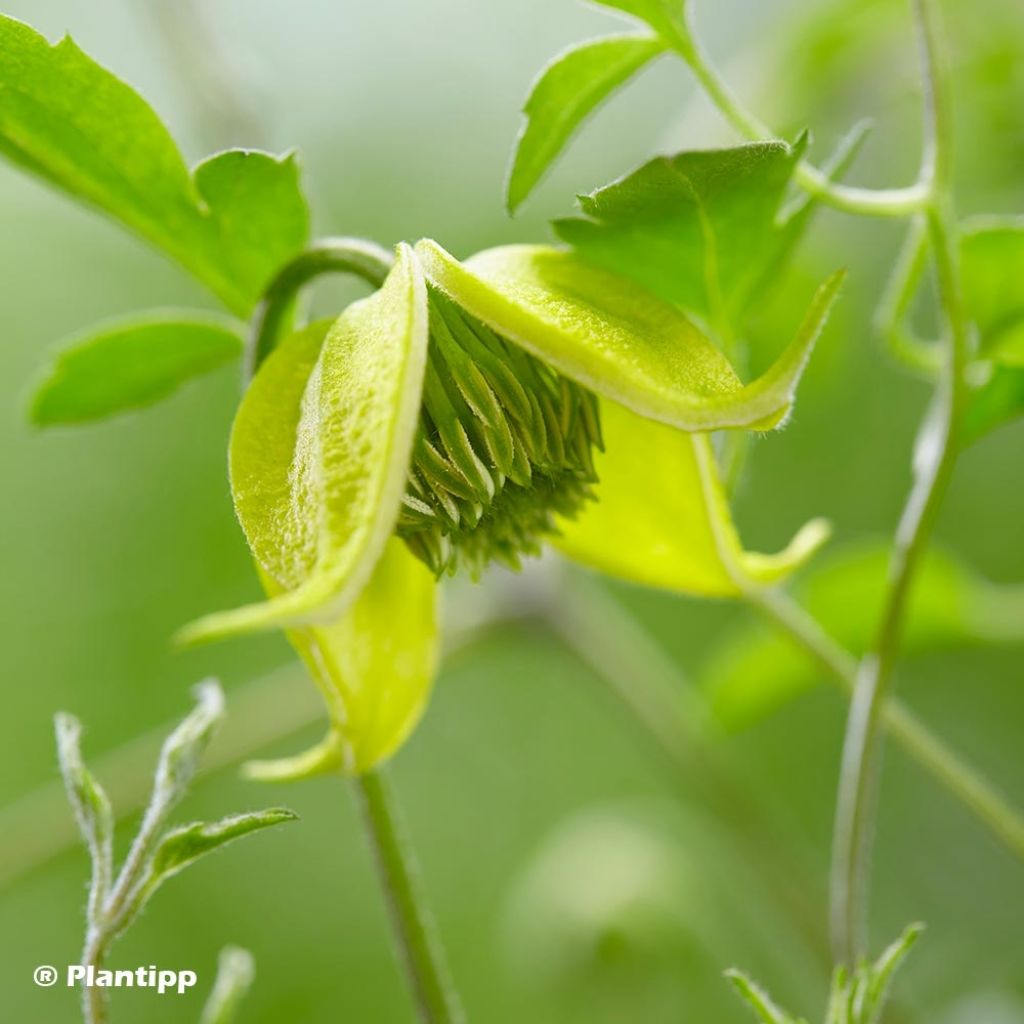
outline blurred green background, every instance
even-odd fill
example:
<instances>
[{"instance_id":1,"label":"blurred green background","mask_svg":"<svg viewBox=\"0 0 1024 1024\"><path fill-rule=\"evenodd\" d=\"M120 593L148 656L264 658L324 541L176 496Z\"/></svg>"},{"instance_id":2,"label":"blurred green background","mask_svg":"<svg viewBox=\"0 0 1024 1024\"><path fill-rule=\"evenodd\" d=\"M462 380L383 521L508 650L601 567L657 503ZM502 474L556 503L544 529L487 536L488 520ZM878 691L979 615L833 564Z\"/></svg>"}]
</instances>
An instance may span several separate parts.
<instances>
[{"instance_id":1,"label":"blurred green background","mask_svg":"<svg viewBox=\"0 0 1024 1024\"><path fill-rule=\"evenodd\" d=\"M320 734L311 690L276 637L175 654L167 637L196 614L254 598L258 587L230 507L223 450L239 383L234 368L198 382L156 409L89 429L33 434L22 421L26 390L57 340L104 317L157 306L210 306L199 288L145 247L5 166L0 167L0 235L4 491L2 518L5 706L2 714L0 965L5 1020L76 1021L74 995L32 986L33 966L77 962L87 867L83 850L64 844L71 817L56 794L51 715L67 708L87 723L86 756L99 761L101 777L126 799L145 784L147 746L121 749L185 711L190 683L216 673L243 714L213 747L212 759L294 752ZM769 854L748 846L742 862L725 826L737 808L710 815L587 665L536 620L482 631L452 656L423 725L393 765L432 901L472 1021L728 1024L746 1019L719 972L740 963L809 1020L818 1019L827 978L750 868ZM657 151L731 141L678 66L660 63L592 123L519 219L504 217L500 190L523 96L542 63L564 45L622 24L572 0L391 0L380 3L250 0L6 0L2 8L55 38L65 31L154 102L191 159L232 143L301 151L319 233L361 234L385 243L431 235L459 254L504 241L547 237L546 219L571 210L573 194L606 182ZM301 823L234 847L175 880L112 955L111 966L194 968L208 987L220 946L236 942L255 952L258 976L241 1018L252 1023L411 1020L350 795L332 779L270 792L240 780L233 764L207 774L180 813L183 820L283 801L300 811ZM777 547L810 515L833 518L838 543L891 532L909 481L909 450L928 390L891 364L871 330L871 312L899 240L898 227L825 213L750 335L756 363L781 346L815 278L844 263L852 278L785 432L756 441L736 512L751 547ZM895 748L886 759L872 916L876 944L915 919L930 925L901 982L895 1019L943 1024L1024 1022L1024 870ZM819 157L854 120L869 114L878 123L854 175L866 184L904 182L913 172L919 134L913 40L901 0L696 3L705 38L738 89L786 132L811 126ZM776 824L798 867L790 877L820 928L844 702L824 687L719 744L747 793ZM962 210L1024 211L1024 9L1017 0L948 3L957 75ZM1021 801L1024 796L1024 675L1020 649L946 651L906 662L899 688L920 715ZM994 582L1024 581L1022 425L995 433L964 456L938 529L941 542ZM574 601L594 587L625 607L668 657L673 684L682 687L744 611L623 588L577 575L555 600ZM114 1021L194 1021L201 995L116 994ZM449 605L457 627L479 596L458 590ZM326 312L354 291L329 284L316 297ZM533 584L561 586L554 566L542 566ZM482 585L499 602L512 585L498 578Z\"/></svg>"}]
</instances>

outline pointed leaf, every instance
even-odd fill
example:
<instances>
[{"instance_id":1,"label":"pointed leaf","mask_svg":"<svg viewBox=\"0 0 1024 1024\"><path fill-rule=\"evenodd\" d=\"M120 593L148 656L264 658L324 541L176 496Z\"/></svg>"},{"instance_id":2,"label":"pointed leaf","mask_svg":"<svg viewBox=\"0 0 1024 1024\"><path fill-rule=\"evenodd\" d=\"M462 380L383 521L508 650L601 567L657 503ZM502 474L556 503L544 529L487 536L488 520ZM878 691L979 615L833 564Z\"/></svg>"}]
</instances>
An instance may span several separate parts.
<instances>
[{"instance_id":1,"label":"pointed leaf","mask_svg":"<svg viewBox=\"0 0 1024 1024\"><path fill-rule=\"evenodd\" d=\"M199 822L173 829L162 838L153 855L145 888L151 893L166 880L205 855L216 850L237 839L258 831L286 822L298 820L298 816L287 808L273 808L230 816L213 823Z\"/></svg>"},{"instance_id":2,"label":"pointed leaf","mask_svg":"<svg viewBox=\"0 0 1024 1024\"><path fill-rule=\"evenodd\" d=\"M57 356L32 399L30 418L38 426L88 422L152 404L168 396L189 379L213 370L241 356L243 341L238 329L229 322L215 320L201 314L167 312L107 323L70 341Z\"/></svg>"},{"instance_id":3,"label":"pointed leaf","mask_svg":"<svg viewBox=\"0 0 1024 1024\"><path fill-rule=\"evenodd\" d=\"M428 334L425 284L415 256L407 246L400 246L394 269L379 292L348 307L328 331L313 365L315 342L322 329L314 328L278 348L264 364L242 402L232 433L230 457L231 481L238 517L259 565L281 592L268 603L212 615L183 631L182 639L190 641L273 627L336 621L365 585L394 527L409 470L411 449L417 427Z\"/></svg>"},{"instance_id":4,"label":"pointed leaf","mask_svg":"<svg viewBox=\"0 0 1024 1024\"><path fill-rule=\"evenodd\" d=\"M728 149L688 152L652 160L624 178L579 199L584 217L555 221L555 231L586 261L633 279L667 301L681 306L716 326L720 320L734 321L756 296L756 289L787 236L778 214L794 170L807 142L803 137L794 147L780 141L756 142Z\"/></svg>"},{"instance_id":5,"label":"pointed leaf","mask_svg":"<svg viewBox=\"0 0 1024 1024\"><path fill-rule=\"evenodd\" d=\"M595 455L597 500L586 505L576 519L560 521L555 546L568 556L608 574L644 585L685 593L719 597L739 596L747 585L778 581L803 563L823 541L828 531L820 521L810 522L785 551L772 557L743 551L732 520L706 435L689 435L642 418L613 403L602 402L601 413L606 452Z\"/></svg>"},{"instance_id":6,"label":"pointed leaf","mask_svg":"<svg viewBox=\"0 0 1024 1024\"><path fill-rule=\"evenodd\" d=\"M757 1020L762 1024L796 1024L792 1018L777 1007L765 991L744 973L734 969L730 969L724 973L742 1000L749 1006Z\"/></svg>"},{"instance_id":7,"label":"pointed leaf","mask_svg":"<svg viewBox=\"0 0 1024 1024\"><path fill-rule=\"evenodd\" d=\"M979 643L1024 644L1024 585L996 585L985 581L946 554L933 550L925 557L910 601L905 646L910 654ZM758 622L747 622L727 633L709 656L701 680L719 721L728 729L744 728L815 686L822 679L819 666L789 640ZM857 654L864 651L872 639L888 575L889 553L884 544L872 543L849 546L810 571L797 592L803 605L840 644Z\"/></svg>"},{"instance_id":8,"label":"pointed leaf","mask_svg":"<svg viewBox=\"0 0 1024 1024\"><path fill-rule=\"evenodd\" d=\"M74 197L102 210L167 253L214 291L236 314L248 315L273 269L296 253L308 238L308 219L293 160L256 153L223 154L200 166L194 179L169 133L155 113L136 92L81 51L68 36L53 45L27 25L0 14L0 154ZM254 253L248 246L251 239L262 240Z\"/></svg>"},{"instance_id":9,"label":"pointed leaf","mask_svg":"<svg viewBox=\"0 0 1024 1024\"><path fill-rule=\"evenodd\" d=\"M550 247L517 245L483 251L462 265L435 243L424 240L417 248L430 281L474 316L570 378L642 415L688 431L705 431L737 427L764 429L779 425L788 413L799 377L842 281L839 274L822 287L798 337L764 376L744 387L725 358L685 315L627 279L587 264L568 252Z\"/></svg>"},{"instance_id":10,"label":"pointed leaf","mask_svg":"<svg viewBox=\"0 0 1024 1024\"><path fill-rule=\"evenodd\" d=\"M440 650L437 603L439 590L431 572L396 538L391 538L366 587L343 616L335 623L288 631L288 637L299 652L324 695L341 750L340 767L348 774L363 773L391 756L401 746L423 714L437 670Z\"/></svg>"},{"instance_id":11,"label":"pointed leaf","mask_svg":"<svg viewBox=\"0 0 1024 1024\"><path fill-rule=\"evenodd\" d=\"M251 987L255 976L255 964L251 953L243 948L230 946L222 949L218 959L218 968L214 986L203 1009L199 1024L233 1024L237 1018L238 1007Z\"/></svg>"},{"instance_id":12,"label":"pointed leaf","mask_svg":"<svg viewBox=\"0 0 1024 1024\"><path fill-rule=\"evenodd\" d=\"M879 1024L893 976L923 932L925 928L920 922L907 927L901 936L888 947L870 967L870 975L867 987L863 1024Z\"/></svg>"},{"instance_id":13,"label":"pointed leaf","mask_svg":"<svg viewBox=\"0 0 1024 1024\"><path fill-rule=\"evenodd\" d=\"M554 58L543 70L534 85L523 109L525 120L518 140L507 186L507 207L513 213L538 183L584 120L603 102L643 67L665 50L660 40L645 35L629 34L590 40L573 47Z\"/></svg>"}]
</instances>

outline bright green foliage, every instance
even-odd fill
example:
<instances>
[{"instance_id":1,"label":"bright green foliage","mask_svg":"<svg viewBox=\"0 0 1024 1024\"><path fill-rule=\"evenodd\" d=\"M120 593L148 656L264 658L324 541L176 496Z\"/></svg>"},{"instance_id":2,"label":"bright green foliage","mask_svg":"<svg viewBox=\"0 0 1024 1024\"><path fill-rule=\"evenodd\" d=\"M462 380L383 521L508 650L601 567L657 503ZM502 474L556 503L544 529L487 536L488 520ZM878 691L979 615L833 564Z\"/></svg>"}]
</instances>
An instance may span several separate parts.
<instances>
[{"instance_id":1,"label":"bright green foliage","mask_svg":"<svg viewBox=\"0 0 1024 1024\"><path fill-rule=\"evenodd\" d=\"M639 417L621 406L604 401L601 411L606 448L595 460L599 481L595 502L588 504L575 519L562 521L555 545L568 556L606 573L633 582L683 593L717 597L738 597L747 586L779 581L803 563L827 537L827 525L820 521L809 522L784 552L771 556L744 552L733 523L707 435L687 434Z\"/></svg>"},{"instance_id":2,"label":"bright green foliage","mask_svg":"<svg viewBox=\"0 0 1024 1024\"><path fill-rule=\"evenodd\" d=\"M966 418L965 431L968 440L975 440L1001 424L1024 414L1024 220L1017 218L984 218L969 224L963 234L961 245L961 268L966 309L978 332L981 364L978 368L980 381L973 394Z\"/></svg>"},{"instance_id":3,"label":"bright green foliage","mask_svg":"<svg viewBox=\"0 0 1024 1024\"><path fill-rule=\"evenodd\" d=\"M517 143L514 158L507 185L507 207L513 213L530 193L582 123L598 106L655 57L663 52L664 46L658 39L645 35L627 34L591 40L573 47L554 58L540 74L524 106L525 122Z\"/></svg>"},{"instance_id":4,"label":"bright green foliage","mask_svg":"<svg viewBox=\"0 0 1024 1024\"><path fill-rule=\"evenodd\" d=\"M933 550L924 558L910 602L904 646L909 654L965 645L1024 642L1024 587L989 583L951 557ZM747 726L813 687L821 680L821 670L802 648L759 622L748 622L724 635L703 670L703 684L719 721L729 730ZM854 653L864 651L871 642L888 575L889 553L882 544L859 545L833 555L810 570L798 593L804 605L836 640Z\"/></svg>"},{"instance_id":5,"label":"bright green foliage","mask_svg":"<svg viewBox=\"0 0 1024 1024\"><path fill-rule=\"evenodd\" d=\"M260 152L236 151L215 155L190 173L172 137L147 103L127 85L87 56L67 37L54 45L25 24L0 14L0 154L71 195L97 207L173 257L220 297L235 314L248 315L272 273L305 244L308 234L308 213L293 156L278 158Z\"/></svg>"},{"instance_id":6,"label":"bright green foliage","mask_svg":"<svg viewBox=\"0 0 1024 1024\"><path fill-rule=\"evenodd\" d=\"M30 412L31 421L38 426L83 423L153 404L176 390L184 382L239 358L243 347L241 335L233 324L201 314L170 312L116 321L98 327L70 341L57 356L33 397Z\"/></svg>"},{"instance_id":7,"label":"bright green foliage","mask_svg":"<svg viewBox=\"0 0 1024 1024\"><path fill-rule=\"evenodd\" d=\"M592 0L598 5L621 11L645 22L651 27L670 45L685 51L691 46L689 29L685 17L688 0Z\"/></svg>"},{"instance_id":8,"label":"bright green foliage","mask_svg":"<svg viewBox=\"0 0 1024 1024\"><path fill-rule=\"evenodd\" d=\"M840 967L834 972L824 1024L880 1024L893 975L922 932L924 926L912 925L873 962L863 961L852 972ZM740 971L730 970L725 973L740 997L749 1007L759 1024L807 1024L804 1019L791 1016L776 1005L762 988Z\"/></svg>"},{"instance_id":9,"label":"bright green foliage","mask_svg":"<svg viewBox=\"0 0 1024 1024\"><path fill-rule=\"evenodd\" d=\"M732 427L762 429L777 426L787 415L802 371L838 291L842 277L833 277L822 288L794 342L762 377L745 387L721 353L681 312L630 280L582 261L571 253L544 246L510 246L484 251L461 264L433 242L421 242L417 249L430 281L479 320L577 382L641 415L689 431L707 431Z\"/></svg>"},{"instance_id":10,"label":"bright green foliage","mask_svg":"<svg viewBox=\"0 0 1024 1024\"><path fill-rule=\"evenodd\" d=\"M783 142L758 142L728 149L690 152L656 158L620 180L579 198L584 217L556 220L554 229L586 261L631 278L662 298L692 312L726 335L755 295L767 270L776 264L776 253L791 246L791 235L780 218L780 209L795 167L806 145L803 139L792 147Z\"/></svg>"},{"instance_id":11,"label":"bright green foliage","mask_svg":"<svg viewBox=\"0 0 1024 1024\"><path fill-rule=\"evenodd\" d=\"M185 639L200 639L270 627L333 622L346 611L367 581L394 527L404 490L419 413L428 335L425 284L411 249L401 245L396 264L383 287L368 298L352 304L325 333L321 324L284 341L264 364L244 398L233 427L230 451L231 484L238 516L258 564L280 592L271 602L210 616L185 631Z\"/></svg>"}]
</instances>

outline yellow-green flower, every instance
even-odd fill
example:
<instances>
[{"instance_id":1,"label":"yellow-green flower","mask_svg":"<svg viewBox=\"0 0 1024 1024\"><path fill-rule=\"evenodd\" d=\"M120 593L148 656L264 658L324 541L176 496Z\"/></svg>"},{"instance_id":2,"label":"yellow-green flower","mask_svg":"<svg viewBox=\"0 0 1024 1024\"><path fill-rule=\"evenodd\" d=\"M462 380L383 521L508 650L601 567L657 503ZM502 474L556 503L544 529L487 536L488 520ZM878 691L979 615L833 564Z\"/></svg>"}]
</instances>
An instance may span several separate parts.
<instances>
[{"instance_id":1,"label":"yellow-green flower","mask_svg":"<svg viewBox=\"0 0 1024 1024\"><path fill-rule=\"evenodd\" d=\"M706 433L726 429L768 430L785 421L802 370L839 286L838 275L823 286L794 341L764 375L745 386L720 351L678 309L618 275L593 267L568 251L536 245L490 249L461 264L432 241L399 246L393 268L378 292L348 307L336 321L311 325L284 338L258 371L238 411L230 446L230 475L236 510L270 599L266 602L208 616L185 631L189 640L284 627L325 693L332 727L325 743L307 756L262 770L274 776L304 774L328 764L362 772L392 753L416 723L425 703L437 663L436 578L464 566L476 574L493 560L514 566L551 537L572 557L618 576L675 590L726 596L781 577L803 559L823 537L820 524L811 524L781 556L745 553L732 524Z\"/></svg>"}]
</instances>

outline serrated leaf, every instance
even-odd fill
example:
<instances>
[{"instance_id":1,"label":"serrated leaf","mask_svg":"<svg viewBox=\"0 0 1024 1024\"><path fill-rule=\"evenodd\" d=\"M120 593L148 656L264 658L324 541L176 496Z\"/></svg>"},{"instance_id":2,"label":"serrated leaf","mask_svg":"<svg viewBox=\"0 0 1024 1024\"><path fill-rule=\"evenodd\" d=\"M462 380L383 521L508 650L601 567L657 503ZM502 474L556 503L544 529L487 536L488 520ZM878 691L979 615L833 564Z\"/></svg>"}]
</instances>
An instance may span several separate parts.
<instances>
[{"instance_id":1,"label":"serrated leaf","mask_svg":"<svg viewBox=\"0 0 1024 1024\"><path fill-rule=\"evenodd\" d=\"M583 217L558 220L553 224L558 235L589 263L631 278L665 300L695 313L711 325L735 320L756 295L756 288L786 235L778 215L794 169L806 145L805 137L792 147L781 141L757 142L727 149L687 152L652 160L620 180L579 198Z\"/></svg>"},{"instance_id":2,"label":"serrated leaf","mask_svg":"<svg viewBox=\"0 0 1024 1024\"><path fill-rule=\"evenodd\" d=\"M968 223L961 236L961 271L965 310L978 331L979 358L985 362L978 368L980 381L973 386L964 422L964 437L967 442L974 441L1024 413L1024 287L1024 218L982 218Z\"/></svg>"},{"instance_id":3,"label":"serrated leaf","mask_svg":"<svg viewBox=\"0 0 1024 1024\"><path fill-rule=\"evenodd\" d=\"M595 454L596 501L587 504L575 519L559 521L560 534L553 544L567 556L606 573L643 585L702 596L736 597L749 585L776 582L795 570L817 549L827 536L827 527L820 521L809 522L785 551L773 556L744 552L732 519L706 435L685 433L639 417L617 404L603 402L600 410L606 451Z\"/></svg>"},{"instance_id":4,"label":"serrated leaf","mask_svg":"<svg viewBox=\"0 0 1024 1024\"><path fill-rule=\"evenodd\" d=\"M199 822L173 829L161 839L153 854L145 887L150 893L166 880L204 856L239 838L285 822L298 820L298 816L287 808L273 808L229 816L215 822Z\"/></svg>"},{"instance_id":5,"label":"serrated leaf","mask_svg":"<svg viewBox=\"0 0 1024 1024\"><path fill-rule=\"evenodd\" d=\"M244 340L235 325L199 314L168 312L106 323L71 340L58 354L32 398L30 420L38 426L84 423L152 404L176 391L183 383L240 357Z\"/></svg>"},{"instance_id":6,"label":"serrated leaf","mask_svg":"<svg viewBox=\"0 0 1024 1024\"><path fill-rule=\"evenodd\" d=\"M232 1024L237 1018L238 1007L251 987L255 974L255 964L251 953L243 948L230 946L225 948L219 953L217 974L213 988L204 1006L199 1024Z\"/></svg>"},{"instance_id":7,"label":"serrated leaf","mask_svg":"<svg viewBox=\"0 0 1024 1024\"><path fill-rule=\"evenodd\" d=\"M1024 586L996 585L984 580L946 554L931 549L923 562L910 600L905 645L910 654L978 643L1024 643ZM818 684L822 670L796 644L759 622L749 621L727 632L709 655L700 679L718 719L728 730L746 727ZM854 544L809 570L797 592L802 604L840 644L857 654L866 649L872 639L888 576L889 554L884 544Z\"/></svg>"},{"instance_id":8,"label":"serrated leaf","mask_svg":"<svg viewBox=\"0 0 1024 1024\"><path fill-rule=\"evenodd\" d=\"M628 34L591 40L573 47L555 57L543 70L533 86L523 109L525 121L517 143L507 185L507 207L513 213L532 191L582 123L597 107L655 57L664 51L664 43L647 35Z\"/></svg>"},{"instance_id":9,"label":"serrated leaf","mask_svg":"<svg viewBox=\"0 0 1024 1024\"><path fill-rule=\"evenodd\" d=\"M744 387L726 359L683 313L631 280L589 264L570 252L545 246L516 245L483 251L461 264L434 242L423 241L416 247L430 281L478 319L568 377L646 417L692 432L732 428L767 429L779 425L788 413L803 368L837 294L843 275L835 275L822 287L797 338L763 376Z\"/></svg>"},{"instance_id":10,"label":"serrated leaf","mask_svg":"<svg viewBox=\"0 0 1024 1024\"><path fill-rule=\"evenodd\" d=\"M395 265L380 291L348 307L326 332L320 324L285 341L267 358L242 401L233 429L230 450L231 485L238 517L259 566L280 593L269 602L209 616L181 632L186 642L275 627L334 622L343 615L367 582L393 530L405 487L418 420L428 334L426 287L417 260L409 247L400 245Z\"/></svg>"},{"instance_id":11,"label":"serrated leaf","mask_svg":"<svg viewBox=\"0 0 1024 1024\"><path fill-rule=\"evenodd\" d=\"M302 248L308 238L308 213L299 186L294 158L239 151L218 155L201 164L193 178L176 144L156 114L136 92L80 50L68 36L53 45L24 23L0 14L0 154L77 199L99 208L170 255L218 295L237 314L247 316L273 271Z\"/></svg>"},{"instance_id":12,"label":"serrated leaf","mask_svg":"<svg viewBox=\"0 0 1024 1024\"><path fill-rule=\"evenodd\" d=\"M596 5L620 11L645 22L657 32L670 45L686 50L690 48L690 35L686 20L686 10L689 0L592 0Z\"/></svg>"}]
</instances>

